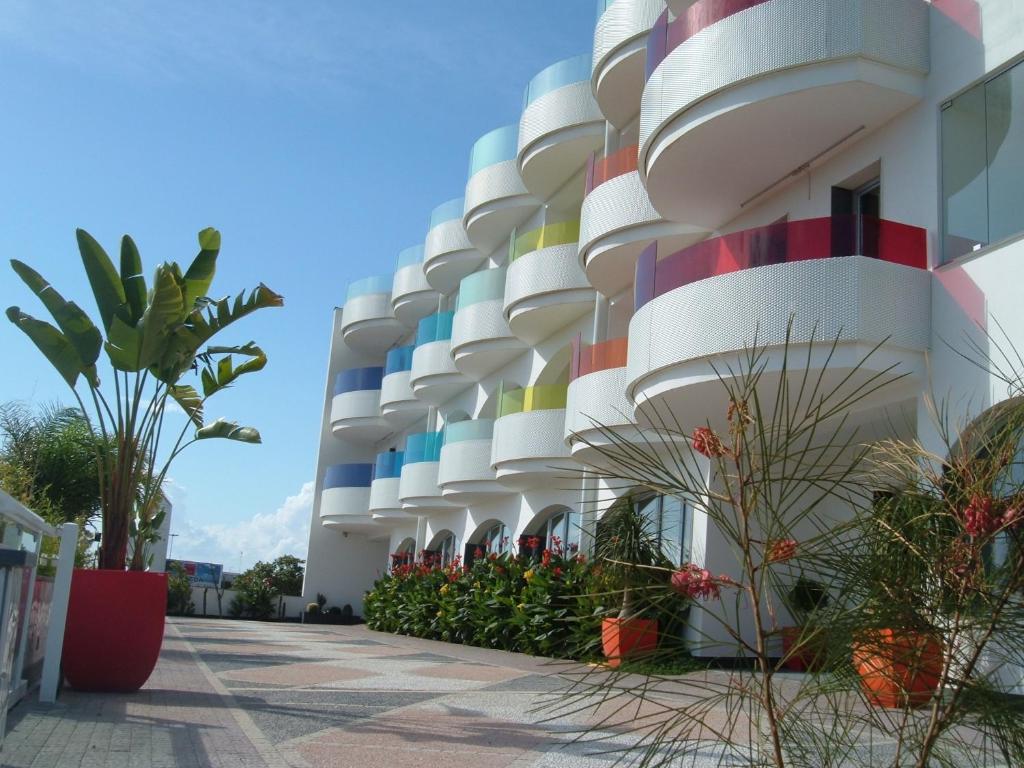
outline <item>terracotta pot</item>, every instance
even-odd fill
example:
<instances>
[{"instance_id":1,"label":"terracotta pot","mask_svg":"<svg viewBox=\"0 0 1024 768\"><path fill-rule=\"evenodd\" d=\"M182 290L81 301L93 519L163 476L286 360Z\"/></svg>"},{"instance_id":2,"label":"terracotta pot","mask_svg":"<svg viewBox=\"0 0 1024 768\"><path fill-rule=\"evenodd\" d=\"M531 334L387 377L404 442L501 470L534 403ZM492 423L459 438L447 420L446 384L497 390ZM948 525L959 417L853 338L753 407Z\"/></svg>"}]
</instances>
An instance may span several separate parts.
<instances>
[{"instance_id":1,"label":"terracotta pot","mask_svg":"<svg viewBox=\"0 0 1024 768\"><path fill-rule=\"evenodd\" d=\"M610 667L618 667L622 659L630 656L654 651L657 647L658 629L657 620L635 619L605 618L602 623L602 641L603 651Z\"/></svg>"},{"instance_id":2,"label":"terracotta pot","mask_svg":"<svg viewBox=\"0 0 1024 768\"><path fill-rule=\"evenodd\" d=\"M783 667L788 670L799 672L814 672L822 670L827 654L827 650L824 646L824 636L819 633L806 637L802 637L806 630L802 627L789 626L781 629L784 660Z\"/></svg>"},{"instance_id":3,"label":"terracotta pot","mask_svg":"<svg viewBox=\"0 0 1024 768\"><path fill-rule=\"evenodd\" d=\"M155 667L162 643L167 599L167 574L129 571L75 569L72 579L62 657L63 671L68 682L75 690L101 692L129 692L137 690L146 682Z\"/></svg>"},{"instance_id":4,"label":"terracotta pot","mask_svg":"<svg viewBox=\"0 0 1024 768\"><path fill-rule=\"evenodd\" d=\"M878 706L898 708L922 706L930 700L938 687L943 667L942 646L933 638L910 630L880 629L865 633L853 647L853 663L861 678L862 687L869 701Z\"/></svg>"}]
</instances>

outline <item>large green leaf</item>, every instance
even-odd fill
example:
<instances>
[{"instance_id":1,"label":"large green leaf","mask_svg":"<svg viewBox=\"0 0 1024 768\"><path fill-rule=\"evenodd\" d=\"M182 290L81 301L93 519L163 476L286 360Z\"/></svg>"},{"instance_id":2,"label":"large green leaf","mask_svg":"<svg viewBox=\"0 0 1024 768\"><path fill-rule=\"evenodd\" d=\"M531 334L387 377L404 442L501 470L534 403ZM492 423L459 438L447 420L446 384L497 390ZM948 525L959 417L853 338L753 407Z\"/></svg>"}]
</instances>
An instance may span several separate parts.
<instances>
[{"instance_id":1,"label":"large green leaf","mask_svg":"<svg viewBox=\"0 0 1024 768\"><path fill-rule=\"evenodd\" d=\"M230 422L224 419L217 419L216 421L197 430L195 436L197 440L219 438L255 444L261 443L261 438L259 433L255 428L239 426L236 422Z\"/></svg>"},{"instance_id":2,"label":"large green leaf","mask_svg":"<svg viewBox=\"0 0 1024 768\"><path fill-rule=\"evenodd\" d=\"M91 382L96 383L95 363L98 358L102 342L102 336L86 313L76 303L66 301L56 289L38 273L26 264L17 260L11 260L12 268L39 298L49 311L61 331L74 348L80 359L80 366Z\"/></svg>"},{"instance_id":3,"label":"large green leaf","mask_svg":"<svg viewBox=\"0 0 1024 768\"><path fill-rule=\"evenodd\" d=\"M124 323L131 324L124 288L111 260L99 243L83 229L77 229L76 234L81 257L98 307L104 328L109 331L114 318L119 316Z\"/></svg>"},{"instance_id":4,"label":"large green leaf","mask_svg":"<svg viewBox=\"0 0 1024 768\"><path fill-rule=\"evenodd\" d=\"M201 374L204 396L205 400L217 392L228 387L242 375L260 370L266 366L267 358L263 350L252 342L238 347L209 347L202 357L211 360L203 369ZM236 368L233 363L232 354L240 354L250 358ZM212 357L218 354L226 354L217 363L216 367L212 365Z\"/></svg>"},{"instance_id":5,"label":"large green leaf","mask_svg":"<svg viewBox=\"0 0 1024 768\"><path fill-rule=\"evenodd\" d=\"M170 266L165 264L157 268L153 290L141 321L142 331L142 340L140 350L139 369L146 368L157 364L163 356L165 348L173 330L182 324L186 317L186 307L182 290L173 273Z\"/></svg>"},{"instance_id":6,"label":"large green leaf","mask_svg":"<svg viewBox=\"0 0 1024 768\"><path fill-rule=\"evenodd\" d=\"M143 334L141 325L130 325L126 323L119 317L115 316L107 333L107 339L104 348L113 367L126 372L136 372L140 370L139 364Z\"/></svg>"},{"instance_id":7,"label":"large green leaf","mask_svg":"<svg viewBox=\"0 0 1024 768\"><path fill-rule=\"evenodd\" d=\"M203 427L203 399L199 394L195 388L190 385L172 385L168 387L168 394L184 411L197 428Z\"/></svg>"},{"instance_id":8,"label":"large green leaf","mask_svg":"<svg viewBox=\"0 0 1024 768\"><path fill-rule=\"evenodd\" d=\"M147 289L140 254L134 242L130 236L124 235L121 242L120 267L120 278L126 299L132 325L137 324L144 314L147 304Z\"/></svg>"},{"instance_id":9,"label":"large green leaf","mask_svg":"<svg viewBox=\"0 0 1024 768\"><path fill-rule=\"evenodd\" d=\"M162 381L173 384L187 370L191 367L201 347L216 334L234 322L262 308L283 306L283 297L261 283L247 298L244 292L238 295L232 304L227 298L219 300L209 309L198 307L191 312L185 322L173 331L162 359L154 367L154 373Z\"/></svg>"},{"instance_id":10,"label":"large green leaf","mask_svg":"<svg viewBox=\"0 0 1024 768\"><path fill-rule=\"evenodd\" d=\"M206 296L214 278L216 267L216 261L221 245L221 237L219 231L213 228L207 228L199 232L198 239L201 250L195 258L184 275L185 289L185 307L190 311L194 308L196 299Z\"/></svg>"},{"instance_id":11,"label":"large green leaf","mask_svg":"<svg viewBox=\"0 0 1024 768\"><path fill-rule=\"evenodd\" d=\"M80 357L74 347L65 335L53 325L27 315L16 306L7 308L7 317L28 336L70 386L74 388L78 377L83 371Z\"/></svg>"}]
</instances>

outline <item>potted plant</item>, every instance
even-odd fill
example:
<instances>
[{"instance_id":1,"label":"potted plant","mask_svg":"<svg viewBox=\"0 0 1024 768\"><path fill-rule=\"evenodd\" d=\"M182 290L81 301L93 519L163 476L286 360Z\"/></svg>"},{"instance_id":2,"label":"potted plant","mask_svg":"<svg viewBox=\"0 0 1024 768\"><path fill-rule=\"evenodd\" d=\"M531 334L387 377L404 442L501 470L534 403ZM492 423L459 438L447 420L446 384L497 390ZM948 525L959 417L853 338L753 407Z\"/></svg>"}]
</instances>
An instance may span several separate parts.
<instances>
[{"instance_id":1,"label":"potted plant","mask_svg":"<svg viewBox=\"0 0 1024 768\"><path fill-rule=\"evenodd\" d=\"M100 317L99 326L76 303L66 300L40 275L25 263L13 259L12 268L48 309L56 325L32 317L17 307L8 308L7 317L30 338L69 386L88 422L94 448L100 492L101 534L97 570L76 569L72 581L62 661L67 681L78 690L129 691L142 687L155 665L162 642L168 576L147 571L146 544L153 541L165 514L159 503L163 481L173 460L191 444L214 437L259 444L259 432L222 419L206 424L202 415L208 398L265 365L266 355L252 342L237 346L216 346L210 342L225 328L259 309L283 305L282 298L264 285L229 300L208 298L220 247L220 233L210 227L199 232L199 253L185 271L176 262L158 265L151 286L147 286L138 249L130 236L121 240L119 269L89 233L77 230L78 246ZM174 403L185 413L184 427L167 417ZM130 538L134 545L130 568L125 571ZM186 375L196 375L195 385L186 381ZM101 355L110 368L101 372Z\"/></svg>"},{"instance_id":2,"label":"potted plant","mask_svg":"<svg viewBox=\"0 0 1024 768\"><path fill-rule=\"evenodd\" d=\"M938 690L943 668L943 649L934 620L942 601L934 579L934 554L945 548L950 537L946 517L937 506L938 500L908 489L904 492L877 494L869 524L862 534L858 564L863 575L862 587L871 623L856 634L852 647L852 660L867 700L876 706L894 708L916 707L926 704Z\"/></svg>"},{"instance_id":3,"label":"potted plant","mask_svg":"<svg viewBox=\"0 0 1024 768\"><path fill-rule=\"evenodd\" d=\"M615 503L599 523L595 544L595 559L602 562L612 584L622 592L621 607L616 617L605 617L602 622L602 649L610 667L619 667L622 659L653 652L658 645L658 623L656 619L645 618L644 594L653 581L653 569L667 565L656 536L650 531L650 522L633 498L624 498Z\"/></svg>"},{"instance_id":4,"label":"potted plant","mask_svg":"<svg viewBox=\"0 0 1024 768\"><path fill-rule=\"evenodd\" d=\"M811 619L815 612L826 607L829 602L828 592L822 583L800 576L783 600L792 616L799 624L795 626L786 626L781 629L783 648L783 666L792 671L816 671L821 668L825 658L824 637L820 627L815 627Z\"/></svg>"}]
</instances>

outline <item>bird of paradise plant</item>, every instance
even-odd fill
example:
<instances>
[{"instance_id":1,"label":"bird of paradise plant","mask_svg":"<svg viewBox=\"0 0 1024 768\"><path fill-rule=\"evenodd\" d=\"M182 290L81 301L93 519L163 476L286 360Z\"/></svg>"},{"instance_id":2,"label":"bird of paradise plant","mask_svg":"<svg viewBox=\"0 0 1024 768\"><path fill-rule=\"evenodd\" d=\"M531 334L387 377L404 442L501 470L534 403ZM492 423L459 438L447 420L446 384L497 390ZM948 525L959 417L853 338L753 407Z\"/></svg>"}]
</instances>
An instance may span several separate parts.
<instances>
[{"instance_id":1,"label":"bird of paradise plant","mask_svg":"<svg viewBox=\"0 0 1024 768\"><path fill-rule=\"evenodd\" d=\"M258 430L222 419L204 423L204 407L210 397L234 384L241 376L261 370L268 361L264 351L253 342L232 346L211 345L213 338L242 318L262 308L283 306L283 298L262 283L250 292L216 300L209 296L221 244L220 232L209 227L198 233L199 252L185 271L175 262L157 266L151 286L147 286L139 250L127 234L121 240L119 270L98 242L84 230L77 229L77 244L100 318L98 326L76 302L66 300L47 280L25 263L12 259L12 268L49 311L55 324L33 317L14 305L6 310L8 318L27 335L71 389L93 433L101 501L102 528L99 568L124 570L130 537L136 539L131 568L146 567L141 551L162 522L161 487L173 460L196 441L218 438L257 444L261 439ZM170 403L177 403L187 416L185 427L165 435L165 419ZM110 369L101 381L100 366L102 352ZM192 374L199 380L194 385L185 379ZM169 448L161 449L166 437L172 441Z\"/></svg>"}]
</instances>

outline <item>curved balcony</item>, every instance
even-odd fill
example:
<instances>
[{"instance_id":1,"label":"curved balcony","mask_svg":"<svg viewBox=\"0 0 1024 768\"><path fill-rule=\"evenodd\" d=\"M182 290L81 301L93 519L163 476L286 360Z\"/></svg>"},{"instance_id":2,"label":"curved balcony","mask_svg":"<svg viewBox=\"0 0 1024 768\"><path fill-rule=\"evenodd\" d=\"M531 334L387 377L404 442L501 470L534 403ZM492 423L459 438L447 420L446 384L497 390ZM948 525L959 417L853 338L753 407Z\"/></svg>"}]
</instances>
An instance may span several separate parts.
<instances>
[{"instance_id":1,"label":"curved balcony","mask_svg":"<svg viewBox=\"0 0 1024 768\"><path fill-rule=\"evenodd\" d=\"M506 268L500 267L474 273L463 280L460 285L457 307L453 321L451 341L451 354L456 368L467 377L478 382L516 357L525 349L525 345L512 334L504 315L504 298L506 278Z\"/></svg>"},{"instance_id":2,"label":"curved balcony","mask_svg":"<svg viewBox=\"0 0 1024 768\"><path fill-rule=\"evenodd\" d=\"M670 23L666 11L648 37L647 81L641 107L639 165L652 204L666 218L714 230L735 217L741 208L797 178L810 168L892 119L922 98L929 62L929 5L921 0L747 0L700 0Z\"/></svg>"},{"instance_id":3,"label":"curved balcony","mask_svg":"<svg viewBox=\"0 0 1024 768\"><path fill-rule=\"evenodd\" d=\"M398 256L391 292L391 300L394 313L397 319L408 327L414 327L419 320L436 310L441 296L428 284L424 271L424 247L420 245L404 249Z\"/></svg>"},{"instance_id":4,"label":"curved balcony","mask_svg":"<svg viewBox=\"0 0 1024 768\"><path fill-rule=\"evenodd\" d=\"M450 294L464 277L476 270L485 258L472 244L462 223L464 204L463 198L456 198L436 207L431 215L424 248L424 259L423 266L426 279L430 286L442 294Z\"/></svg>"},{"instance_id":5,"label":"curved balcony","mask_svg":"<svg viewBox=\"0 0 1024 768\"><path fill-rule=\"evenodd\" d=\"M470 242L483 254L492 253L508 236L541 203L527 191L520 176L517 163L518 125L509 125L489 132L476 141L471 151L469 174L464 200L463 223Z\"/></svg>"},{"instance_id":6,"label":"curved balcony","mask_svg":"<svg viewBox=\"0 0 1024 768\"><path fill-rule=\"evenodd\" d=\"M521 490L534 486L558 476L568 476L570 472L569 452L564 438L565 412L567 389L566 385L542 385L500 392L498 407L498 416L494 426L491 460L498 481L511 488Z\"/></svg>"},{"instance_id":7,"label":"curved balcony","mask_svg":"<svg viewBox=\"0 0 1024 768\"><path fill-rule=\"evenodd\" d=\"M409 521L410 517L403 509L399 495L400 478L405 453L399 451L391 451L377 454L370 491L368 508L374 520L384 523Z\"/></svg>"},{"instance_id":8,"label":"curved balcony","mask_svg":"<svg viewBox=\"0 0 1024 768\"><path fill-rule=\"evenodd\" d=\"M381 386L380 401L380 410L383 417L396 429L406 427L427 414L428 405L416 397L412 389L410 381L413 355L415 347L411 345L390 350L387 354Z\"/></svg>"},{"instance_id":9,"label":"curved balcony","mask_svg":"<svg viewBox=\"0 0 1024 768\"><path fill-rule=\"evenodd\" d=\"M781 223L711 239L658 260L655 248L647 249L638 261L635 294L636 313L629 326L627 392L636 407L637 419L645 418L655 407L668 408L683 424L699 423L726 413L723 388L713 367L723 370L723 358L735 367L736 356L751 345L756 330L758 346L767 347L763 385L773 392L782 366L781 351L788 335L790 350L796 349L800 365L811 370L827 369L820 382L824 392L837 385L874 346L880 347L843 387L897 364L908 377L857 404L862 408L906 398L925 384L923 356L930 342L930 274L927 270L927 231L888 221L846 216ZM830 344L838 339L838 346L829 360Z\"/></svg>"},{"instance_id":10,"label":"curved balcony","mask_svg":"<svg viewBox=\"0 0 1024 768\"><path fill-rule=\"evenodd\" d=\"M593 308L595 294L579 264L578 253L579 221L553 224L525 233L515 239L510 256L510 265L507 270L504 300L504 313L510 329L514 335L528 344L535 344Z\"/></svg>"},{"instance_id":11,"label":"curved balcony","mask_svg":"<svg viewBox=\"0 0 1024 768\"><path fill-rule=\"evenodd\" d=\"M391 427L382 417L380 411L380 403L382 380L384 368L378 366L344 370L336 374L331 412L331 421L332 431L335 436L351 441L376 442L392 431Z\"/></svg>"},{"instance_id":12,"label":"curved balcony","mask_svg":"<svg viewBox=\"0 0 1024 768\"><path fill-rule=\"evenodd\" d=\"M400 475L399 496L403 509L413 514L423 514L435 510L449 510L454 504L442 498L442 492L438 484L438 474L441 448L443 441L443 432L409 434L407 439L404 460Z\"/></svg>"},{"instance_id":13,"label":"curved balcony","mask_svg":"<svg viewBox=\"0 0 1024 768\"><path fill-rule=\"evenodd\" d=\"M341 529L347 531L363 531L372 530L376 527L369 513L370 488L374 465L367 463L348 463L328 467L325 474L320 500L320 519L323 526Z\"/></svg>"},{"instance_id":14,"label":"curved balcony","mask_svg":"<svg viewBox=\"0 0 1024 768\"><path fill-rule=\"evenodd\" d=\"M406 328L396 319L391 303L392 280L390 276L374 276L354 282L349 286L343 310L341 330L345 343L351 347L362 350L377 351L387 348L397 341L406 333Z\"/></svg>"},{"instance_id":15,"label":"curved balcony","mask_svg":"<svg viewBox=\"0 0 1024 768\"><path fill-rule=\"evenodd\" d=\"M498 495L506 494L510 491L496 480L495 470L490 465L494 424L494 419L478 419L458 422L445 426L444 441L441 451L438 479L444 498L462 504L480 503Z\"/></svg>"},{"instance_id":16,"label":"curved balcony","mask_svg":"<svg viewBox=\"0 0 1024 768\"><path fill-rule=\"evenodd\" d=\"M621 130L639 113L644 79L647 35L665 8L664 0L617 0L609 3L603 0L598 4L599 16L595 29L592 62L591 86L597 102L608 121Z\"/></svg>"},{"instance_id":17,"label":"curved balcony","mask_svg":"<svg viewBox=\"0 0 1024 768\"><path fill-rule=\"evenodd\" d=\"M519 172L526 189L541 200L547 200L583 167L588 155L600 148L604 142L604 118L594 98L590 84L591 56L585 54L550 65L534 77L527 87L524 99L524 108L519 125L517 160Z\"/></svg>"},{"instance_id":18,"label":"curved balcony","mask_svg":"<svg viewBox=\"0 0 1024 768\"><path fill-rule=\"evenodd\" d=\"M579 258L591 285L607 296L617 295L632 282L637 256L653 240L659 240L661 247L676 250L697 241L707 234L701 230L684 224L666 221L652 206L637 171L637 145L631 145L601 159L593 155L588 163L579 239Z\"/></svg>"},{"instance_id":19,"label":"curved balcony","mask_svg":"<svg viewBox=\"0 0 1024 768\"><path fill-rule=\"evenodd\" d=\"M442 404L455 394L469 386L469 382L454 365L451 352L451 341L454 312L445 312L429 316L420 321L412 361L410 380L412 390L416 397L434 405Z\"/></svg>"},{"instance_id":20,"label":"curved balcony","mask_svg":"<svg viewBox=\"0 0 1024 768\"><path fill-rule=\"evenodd\" d=\"M626 394L626 370L628 339L622 337L591 345L583 344L578 337L573 343L573 356L570 368L570 383L568 387L564 436L574 458L583 462L599 461L601 456L597 446L607 445L611 440L604 431L608 430L636 432L631 426L633 407Z\"/></svg>"}]
</instances>

